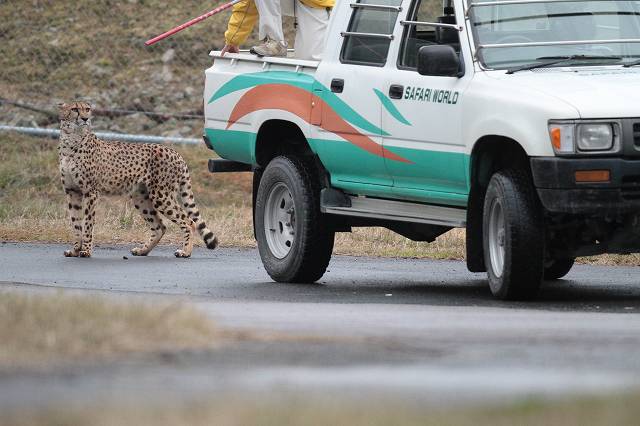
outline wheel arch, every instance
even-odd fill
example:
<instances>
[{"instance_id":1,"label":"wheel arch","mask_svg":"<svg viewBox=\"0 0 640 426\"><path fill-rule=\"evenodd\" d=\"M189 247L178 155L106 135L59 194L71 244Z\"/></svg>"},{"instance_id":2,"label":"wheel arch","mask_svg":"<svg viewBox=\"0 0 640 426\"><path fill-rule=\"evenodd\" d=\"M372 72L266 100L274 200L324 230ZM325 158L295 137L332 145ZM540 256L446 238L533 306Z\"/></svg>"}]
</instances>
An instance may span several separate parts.
<instances>
[{"instance_id":1,"label":"wheel arch","mask_svg":"<svg viewBox=\"0 0 640 426\"><path fill-rule=\"evenodd\" d=\"M295 123L290 121L279 119L272 119L264 122L260 127L257 133L254 154L257 165L264 168L272 159L279 155L286 154L295 154L303 156L311 156L315 155L315 151L309 142L301 128Z\"/></svg>"}]
</instances>

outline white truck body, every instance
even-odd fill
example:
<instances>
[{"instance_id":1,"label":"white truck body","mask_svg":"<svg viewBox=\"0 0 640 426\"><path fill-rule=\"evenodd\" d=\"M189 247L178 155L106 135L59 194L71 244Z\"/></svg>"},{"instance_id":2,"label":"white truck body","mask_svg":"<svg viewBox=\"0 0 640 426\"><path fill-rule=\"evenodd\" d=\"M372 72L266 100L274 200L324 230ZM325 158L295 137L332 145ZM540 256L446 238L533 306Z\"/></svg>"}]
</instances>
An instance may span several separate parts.
<instances>
[{"instance_id":1,"label":"white truck body","mask_svg":"<svg viewBox=\"0 0 640 426\"><path fill-rule=\"evenodd\" d=\"M602 252L640 251L640 68L633 63L640 58L640 1L581 1L386 0L370 1L338 1L332 13L323 60L318 62L211 52L215 64L207 70L204 96L206 143L222 157L263 171L277 155L312 156L322 175L320 207L337 230L364 225L386 226L412 238L428 240L443 229L408 231L398 223L444 227L468 226L468 261L471 271L484 271L492 260L487 247L485 195L495 173L516 168L528 177L540 215L544 263ZM504 264L504 230L496 233ZM363 219L339 221L335 217ZM458 66L447 74L445 67Z\"/></svg>"}]
</instances>

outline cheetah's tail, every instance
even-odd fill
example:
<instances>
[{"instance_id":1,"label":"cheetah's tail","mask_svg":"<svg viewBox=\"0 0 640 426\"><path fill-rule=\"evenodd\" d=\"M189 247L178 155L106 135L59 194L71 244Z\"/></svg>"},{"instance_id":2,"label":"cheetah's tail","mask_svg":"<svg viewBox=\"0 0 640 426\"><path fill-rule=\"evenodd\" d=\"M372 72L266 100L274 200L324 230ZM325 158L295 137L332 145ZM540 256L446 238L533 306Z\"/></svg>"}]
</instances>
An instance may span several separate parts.
<instances>
[{"instance_id":1,"label":"cheetah's tail","mask_svg":"<svg viewBox=\"0 0 640 426\"><path fill-rule=\"evenodd\" d=\"M207 227L205 222L196 206L190 182L185 182L180 185L180 199L190 219L195 223L195 227L208 249L215 249L218 245L218 239L211 230Z\"/></svg>"}]
</instances>

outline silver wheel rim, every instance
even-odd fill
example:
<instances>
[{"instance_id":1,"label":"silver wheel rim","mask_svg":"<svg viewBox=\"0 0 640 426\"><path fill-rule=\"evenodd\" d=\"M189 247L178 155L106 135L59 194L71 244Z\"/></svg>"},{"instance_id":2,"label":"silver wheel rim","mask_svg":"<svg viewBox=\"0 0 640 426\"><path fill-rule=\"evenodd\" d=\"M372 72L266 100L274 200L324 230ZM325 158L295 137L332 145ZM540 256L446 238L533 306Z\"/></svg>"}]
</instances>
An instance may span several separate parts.
<instances>
[{"instance_id":1,"label":"silver wheel rim","mask_svg":"<svg viewBox=\"0 0 640 426\"><path fill-rule=\"evenodd\" d=\"M491 264L494 275L498 278L502 277L504 265L505 253L505 227L504 214L502 206L498 199L493 199L490 209L489 224L489 248Z\"/></svg>"},{"instance_id":2,"label":"silver wheel rim","mask_svg":"<svg viewBox=\"0 0 640 426\"><path fill-rule=\"evenodd\" d=\"M284 183L280 182L271 188L266 202L264 214L264 223L266 239L269 248L271 252L276 258L281 259L285 257L289 253L294 242L295 230L295 204L289 188Z\"/></svg>"}]
</instances>

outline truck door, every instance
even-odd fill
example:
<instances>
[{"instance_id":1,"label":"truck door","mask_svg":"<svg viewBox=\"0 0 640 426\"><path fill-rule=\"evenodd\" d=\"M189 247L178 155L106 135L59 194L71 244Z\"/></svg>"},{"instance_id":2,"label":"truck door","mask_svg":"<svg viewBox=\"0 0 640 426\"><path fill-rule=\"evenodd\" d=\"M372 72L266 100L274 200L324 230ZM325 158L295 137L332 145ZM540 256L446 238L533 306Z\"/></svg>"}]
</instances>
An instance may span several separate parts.
<instances>
[{"instance_id":1,"label":"truck door","mask_svg":"<svg viewBox=\"0 0 640 426\"><path fill-rule=\"evenodd\" d=\"M322 114L316 112L314 118L321 116L320 122L316 121L316 149L324 165L330 172L333 186L364 195L390 195L393 182L385 166L385 156L394 154L385 152L382 138L386 134L381 125L382 108L373 89L384 83L386 72L384 67L387 62L389 48L400 7L401 0L353 0L349 18L344 20L340 30L339 51L335 52L333 58L327 58L321 63L316 75L318 81L323 82L313 89L316 97L321 99Z\"/></svg>"},{"instance_id":2,"label":"truck door","mask_svg":"<svg viewBox=\"0 0 640 426\"><path fill-rule=\"evenodd\" d=\"M399 197L434 203L465 205L468 193L467 182L467 157L461 131L461 114L465 91L471 77L420 76L417 71L417 53L422 46L437 45L450 45L459 53L461 48L459 31L451 27L443 27L438 24L457 24L452 2L437 0L414 0L407 13L406 20L396 32L401 39L398 44L396 70L388 74L386 87L378 94L383 105L382 127L390 134L383 137L384 148L410 160L410 165L387 159L386 165L394 181L394 194Z\"/></svg>"}]
</instances>

